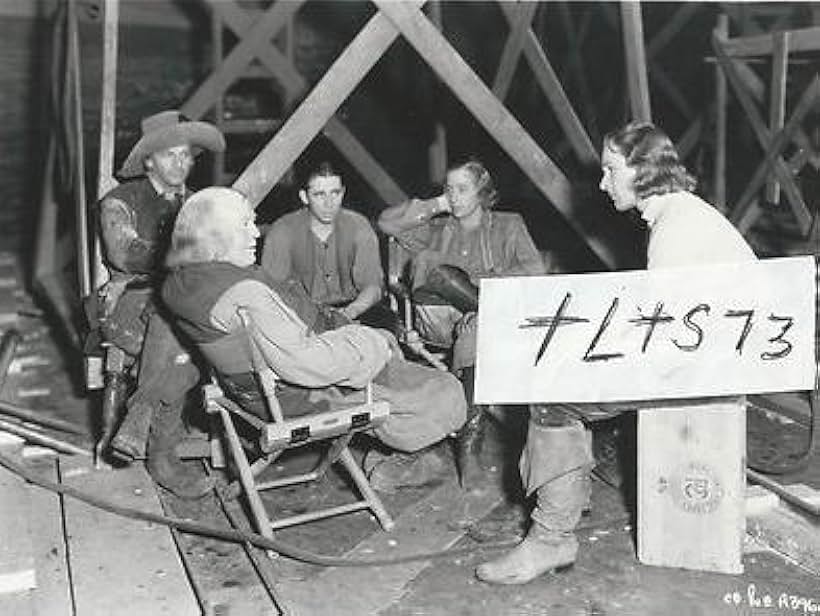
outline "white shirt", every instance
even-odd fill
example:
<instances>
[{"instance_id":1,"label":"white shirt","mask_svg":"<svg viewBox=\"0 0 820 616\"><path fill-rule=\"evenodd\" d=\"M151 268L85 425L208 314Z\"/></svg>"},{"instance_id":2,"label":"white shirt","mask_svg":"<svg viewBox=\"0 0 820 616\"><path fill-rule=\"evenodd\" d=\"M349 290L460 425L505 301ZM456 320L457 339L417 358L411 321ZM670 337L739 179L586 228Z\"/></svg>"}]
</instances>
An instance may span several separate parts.
<instances>
[{"instance_id":1,"label":"white shirt","mask_svg":"<svg viewBox=\"0 0 820 616\"><path fill-rule=\"evenodd\" d=\"M692 193L684 191L655 195L646 199L641 215L648 225L650 232L647 254L647 269L739 262L755 260L756 256L738 230L715 208Z\"/></svg>"}]
</instances>

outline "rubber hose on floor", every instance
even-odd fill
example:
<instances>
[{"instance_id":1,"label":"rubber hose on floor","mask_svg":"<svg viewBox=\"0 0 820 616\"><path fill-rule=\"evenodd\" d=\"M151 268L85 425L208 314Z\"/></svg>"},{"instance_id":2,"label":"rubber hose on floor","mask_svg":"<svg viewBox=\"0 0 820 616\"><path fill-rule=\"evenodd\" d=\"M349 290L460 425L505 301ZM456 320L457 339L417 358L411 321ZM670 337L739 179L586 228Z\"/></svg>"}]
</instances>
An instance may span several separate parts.
<instances>
[{"instance_id":1,"label":"rubber hose on floor","mask_svg":"<svg viewBox=\"0 0 820 616\"><path fill-rule=\"evenodd\" d=\"M266 550L272 550L287 557L311 564L328 567L373 566L384 566L470 554L477 551L507 549L517 545L518 540L480 543L480 545L432 552L387 558L361 559L352 559L318 554L259 534L221 528L183 519L170 517L116 504L88 494L64 484L52 481L38 476L5 455L0 454L0 465L32 484L53 492L73 498L95 507L123 517L145 521L166 526L184 532L242 544L248 543ZM579 531L610 525L625 519L621 517L617 519L610 519L600 524L579 527Z\"/></svg>"}]
</instances>

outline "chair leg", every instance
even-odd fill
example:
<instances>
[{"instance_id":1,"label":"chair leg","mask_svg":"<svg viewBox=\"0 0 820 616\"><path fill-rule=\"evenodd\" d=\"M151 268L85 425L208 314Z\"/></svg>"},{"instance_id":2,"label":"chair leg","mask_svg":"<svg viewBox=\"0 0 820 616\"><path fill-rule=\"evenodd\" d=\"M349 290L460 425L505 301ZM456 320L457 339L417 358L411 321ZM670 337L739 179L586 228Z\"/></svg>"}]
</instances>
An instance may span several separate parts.
<instances>
[{"instance_id":1,"label":"chair leg","mask_svg":"<svg viewBox=\"0 0 820 616\"><path fill-rule=\"evenodd\" d=\"M332 464L339 460L342 453L348 446L352 438L352 434L347 434L333 440L328 450L314 470L318 477L323 477Z\"/></svg>"},{"instance_id":2,"label":"chair leg","mask_svg":"<svg viewBox=\"0 0 820 616\"><path fill-rule=\"evenodd\" d=\"M239 472L240 481L247 497L250 509L259 533L268 538L273 538L271 523L257 490L253 474L228 411L219 406L219 411L228 440L230 450Z\"/></svg>"},{"instance_id":3,"label":"chair leg","mask_svg":"<svg viewBox=\"0 0 820 616\"><path fill-rule=\"evenodd\" d=\"M339 454L339 460L345 467L370 508L384 530L389 531L394 528L395 523L385 508L379 497L370 485L363 471L356 462L352 454L346 445Z\"/></svg>"}]
</instances>

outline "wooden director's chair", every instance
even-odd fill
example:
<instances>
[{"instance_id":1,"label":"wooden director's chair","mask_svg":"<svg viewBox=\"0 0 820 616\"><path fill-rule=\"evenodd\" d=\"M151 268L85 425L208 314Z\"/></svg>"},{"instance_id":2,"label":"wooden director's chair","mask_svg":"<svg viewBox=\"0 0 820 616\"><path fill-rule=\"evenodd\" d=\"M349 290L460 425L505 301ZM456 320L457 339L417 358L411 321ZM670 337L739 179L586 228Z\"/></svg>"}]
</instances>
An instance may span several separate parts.
<instances>
[{"instance_id":1,"label":"wooden director's chair","mask_svg":"<svg viewBox=\"0 0 820 616\"><path fill-rule=\"evenodd\" d=\"M245 494L256 530L265 537L272 537L273 530L366 509L373 513L384 530L389 531L394 527L394 522L349 450L349 443L355 433L370 429L384 421L390 413L388 402L372 400L372 384L367 385L364 403L337 410L285 419L275 393L277 376L265 362L253 337L253 326L246 314L241 314L251 349L254 372L271 417L271 421L266 421L247 411L224 393L216 378L205 387L205 408L210 417L216 417L227 447L223 448L212 440L210 457L213 467L231 467L225 461L225 453L229 456L238 475L238 489ZM272 520L265 509L260 495L261 491L319 480L336 461L348 471L360 494L360 498L354 502ZM257 476L279 457L284 451L319 441L330 441L327 452L311 472L260 482ZM252 463L234 424L239 419L258 435L258 446L262 455Z\"/></svg>"}]
</instances>

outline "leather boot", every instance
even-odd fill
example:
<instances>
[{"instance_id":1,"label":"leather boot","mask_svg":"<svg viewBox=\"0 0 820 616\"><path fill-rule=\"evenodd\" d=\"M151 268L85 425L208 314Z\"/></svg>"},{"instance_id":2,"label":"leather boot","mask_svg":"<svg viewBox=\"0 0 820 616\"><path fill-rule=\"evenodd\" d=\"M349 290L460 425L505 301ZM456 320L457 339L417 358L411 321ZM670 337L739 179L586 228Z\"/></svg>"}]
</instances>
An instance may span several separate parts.
<instances>
[{"instance_id":1,"label":"leather boot","mask_svg":"<svg viewBox=\"0 0 820 616\"><path fill-rule=\"evenodd\" d=\"M486 475L480 459L486 424L485 413L478 407L473 407L473 413L456 435L456 458L460 484L463 489L472 489L480 487L483 483Z\"/></svg>"},{"instance_id":2,"label":"leather boot","mask_svg":"<svg viewBox=\"0 0 820 616\"><path fill-rule=\"evenodd\" d=\"M532 408L527 440L519 466L527 495L536 492L536 505L531 514L532 525L524 541L504 556L483 564L476 569L476 576L481 580L501 584L523 584L549 571L564 569L575 562L578 546L574 531L589 500L590 488L590 472L593 465L590 435L581 422L544 408Z\"/></svg>"},{"instance_id":3,"label":"leather boot","mask_svg":"<svg viewBox=\"0 0 820 616\"><path fill-rule=\"evenodd\" d=\"M176 447L183 438L184 430L182 419L182 404L170 406L163 404L154 413L148 444L147 470L156 483L180 498L190 500L201 498L209 492L214 486L213 480L205 474L201 462L195 460L183 461L177 453Z\"/></svg>"},{"instance_id":4,"label":"leather boot","mask_svg":"<svg viewBox=\"0 0 820 616\"><path fill-rule=\"evenodd\" d=\"M480 458L486 424L486 418L482 408L473 403L475 369L472 365L463 369L460 377L467 402L467 420L460 430L456 433L456 459L461 488L471 489L480 487L485 479L485 472L481 465Z\"/></svg>"},{"instance_id":5,"label":"leather boot","mask_svg":"<svg viewBox=\"0 0 820 616\"><path fill-rule=\"evenodd\" d=\"M153 415L154 407L147 403L128 404L126 414L111 443L111 447L120 454L134 460L145 459L146 455L146 447Z\"/></svg>"},{"instance_id":6,"label":"leather boot","mask_svg":"<svg viewBox=\"0 0 820 616\"><path fill-rule=\"evenodd\" d=\"M578 541L573 533L551 531L535 521L524 540L511 551L499 558L480 565L476 570L476 575L480 580L491 583L510 585L527 583L548 572L562 572L571 568L575 561L578 549Z\"/></svg>"}]
</instances>

